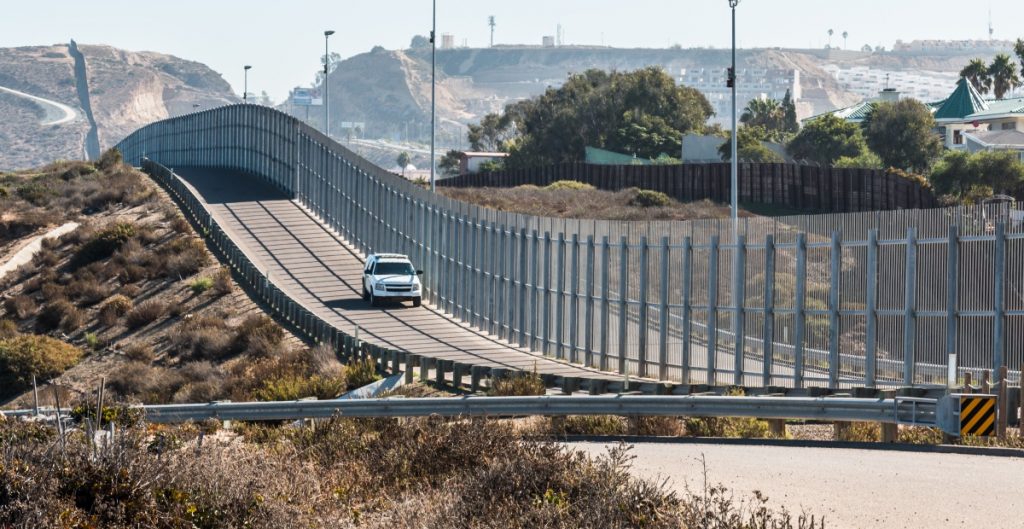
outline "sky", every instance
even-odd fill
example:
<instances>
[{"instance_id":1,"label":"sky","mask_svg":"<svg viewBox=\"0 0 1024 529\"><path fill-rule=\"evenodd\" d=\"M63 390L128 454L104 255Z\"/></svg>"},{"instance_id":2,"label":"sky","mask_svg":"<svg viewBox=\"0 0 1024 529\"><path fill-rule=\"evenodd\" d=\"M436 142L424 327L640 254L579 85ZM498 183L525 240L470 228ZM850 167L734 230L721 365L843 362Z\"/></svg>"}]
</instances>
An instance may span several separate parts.
<instances>
[{"instance_id":1,"label":"sky","mask_svg":"<svg viewBox=\"0 0 1024 529\"><path fill-rule=\"evenodd\" d=\"M250 64L249 92L266 91L275 102L284 99L292 87L311 84L324 48L324 29L337 31L330 39L331 51L349 57L379 45L389 49L407 48L412 36L430 32L431 0L292 0L286 1L176 0L156 2L117 0L7 1L0 16L0 47L65 43L72 38L83 44L104 44L135 51L155 51L205 63L219 73L241 94L244 64ZM452 33L458 46L483 47L489 44L488 15L496 16L495 43L540 44L543 35L554 35L560 23L565 44L602 44L615 47L728 47L730 43L730 15L727 0L437 0L437 33ZM993 0L989 3L950 0L741 0L737 10L738 47L820 48L829 42L828 29L835 29L832 45L842 46L841 32L849 31L848 48L859 48L866 44L891 48L896 39L986 39L991 7L994 38L1013 39L1024 35L1024 0Z\"/></svg>"}]
</instances>

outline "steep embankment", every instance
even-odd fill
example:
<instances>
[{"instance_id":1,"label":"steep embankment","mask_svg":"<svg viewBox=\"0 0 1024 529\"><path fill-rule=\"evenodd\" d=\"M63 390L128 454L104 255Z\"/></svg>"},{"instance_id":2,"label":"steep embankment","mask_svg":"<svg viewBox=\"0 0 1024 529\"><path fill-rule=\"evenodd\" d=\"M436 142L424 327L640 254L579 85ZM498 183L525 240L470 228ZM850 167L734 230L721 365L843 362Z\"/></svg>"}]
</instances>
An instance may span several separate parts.
<instances>
[{"instance_id":1,"label":"steep embankment","mask_svg":"<svg viewBox=\"0 0 1024 529\"><path fill-rule=\"evenodd\" d=\"M74 66L76 89L80 106L83 110L89 125L85 143L85 157L90 160L99 158L100 148L99 135L90 100L87 68L85 58L78 48L76 43L72 38L67 49L75 62Z\"/></svg>"}]
</instances>

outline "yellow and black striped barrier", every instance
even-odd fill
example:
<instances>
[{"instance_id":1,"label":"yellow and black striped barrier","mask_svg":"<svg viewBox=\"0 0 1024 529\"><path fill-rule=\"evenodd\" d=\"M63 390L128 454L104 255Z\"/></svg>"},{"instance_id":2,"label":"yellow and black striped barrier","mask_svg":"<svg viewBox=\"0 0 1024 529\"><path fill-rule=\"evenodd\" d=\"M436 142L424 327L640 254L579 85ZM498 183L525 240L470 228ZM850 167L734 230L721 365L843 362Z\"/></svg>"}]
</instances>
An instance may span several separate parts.
<instances>
[{"instance_id":1,"label":"yellow and black striped barrier","mask_svg":"<svg viewBox=\"0 0 1024 529\"><path fill-rule=\"evenodd\" d=\"M977 436L991 436L995 434L997 403L996 395L972 395L966 394L960 396L960 436L970 435Z\"/></svg>"}]
</instances>

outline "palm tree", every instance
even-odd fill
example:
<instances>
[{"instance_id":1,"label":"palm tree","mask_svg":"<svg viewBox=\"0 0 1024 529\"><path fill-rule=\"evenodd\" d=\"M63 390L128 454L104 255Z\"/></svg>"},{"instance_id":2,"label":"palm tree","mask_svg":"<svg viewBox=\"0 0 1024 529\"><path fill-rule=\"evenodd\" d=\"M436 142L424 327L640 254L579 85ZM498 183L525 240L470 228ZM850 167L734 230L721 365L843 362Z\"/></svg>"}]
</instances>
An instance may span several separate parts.
<instances>
[{"instance_id":1,"label":"palm tree","mask_svg":"<svg viewBox=\"0 0 1024 529\"><path fill-rule=\"evenodd\" d=\"M406 168L411 160L411 155L407 152L403 151L398 155L396 160L397 164L401 167L403 177L405 174Z\"/></svg>"},{"instance_id":2,"label":"palm tree","mask_svg":"<svg viewBox=\"0 0 1024 529\"><path fill-rule=\"evenodd\" d=\"M845 50L847 46L848 31L844 31L842 34L843 40L844 40L844 44L843 49Z\"/></svg>"},{"instance_id":3,"label":"palm tree","mask_svg":"<svg viewBox=\"0 0 1024 529\"><path fill-rule=\"evenodd\" d=\"M997 55L990 66L988 71L993 83L993 91L997 99L1002 99L1005 94L1013 89L1022 85L1021 79L1018 75L1016 64L1013 62L1008 54L1003 53Z\"/></svg>"},{"instance_id":4,"label":"palm tree","mask_svg":"<svg viewBox=\"0 0 1024 529\"><path fill-rule=\"evenodd\" d=\"M742 124L749 126L759 126L769 130L781 130L784 126L785 115L784 110L777 100L771 99L754 99L749 101L739 119Z\"/></svg>"},{"instance_id":5,"label":"palm tree","mask_svg":"<svg viewBox=\"0 0 1024 529\"><path fill-rule=\"evenodd\" d=\"M828 47L831 48L831 37L832 37L834 33L833 29L829 28L827 34L828 32L829 39L828 43Z\"/></svg>"},{"instance_id":6,"label":"palm tree","mask_svg":"<svg viewBox=\"0 0 1024 529\"><path fill-rule=\"evenodd\" d=\"M967 79L980 94L986 94L991 90L992 84L992 79L989 73L989 68L986 64L983 59L977 58L970 61L970 63L960 71L960 76Z\"/></svg>"},{"instance_id":7,"label":"palm tree","mask_svg":"<svg viewBox=\"0 0 1024 529\"><path fill-rule=\"evenodd\" d=\"M1024 39L1018 38L1014 46L1014 50L1021 64L1022 71L1024 71Z\"/></svg>"}]
</instances>

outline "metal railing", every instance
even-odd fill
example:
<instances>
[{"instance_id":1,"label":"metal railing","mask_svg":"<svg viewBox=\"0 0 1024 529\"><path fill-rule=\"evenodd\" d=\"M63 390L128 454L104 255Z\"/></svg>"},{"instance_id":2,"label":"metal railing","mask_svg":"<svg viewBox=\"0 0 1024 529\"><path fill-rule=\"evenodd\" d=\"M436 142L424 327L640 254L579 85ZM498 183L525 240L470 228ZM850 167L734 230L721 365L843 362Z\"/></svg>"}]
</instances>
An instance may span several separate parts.
<instances>
[{"instance_id":1,"label":"metal railing","mask_svg":"<svg viewBox=\"0 0 1024 529\"><path fill-rule=\"evenodd\" d=\"M372 164L299 121L267 107L236 105L191 114L145 126L118 144L127 161L138 163L143 155L169 167L204 166L239 170L265 178L296 200L363 254L378 251L407 253L425 271L425 298L454 317L510 342L561 359L619 373L686 384L811 387L946 386L950 354L956 353L956 375L1007 366L1019 378L1024 344L1024 211L1005 205L806 216L743 219L735 226L728 220L634 222L546 218L492 210L438 196Z\"/></svg>"}]
</instances>

